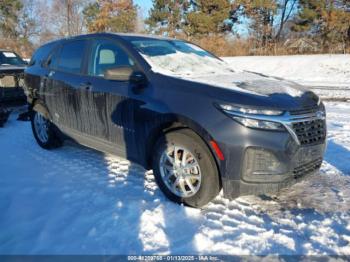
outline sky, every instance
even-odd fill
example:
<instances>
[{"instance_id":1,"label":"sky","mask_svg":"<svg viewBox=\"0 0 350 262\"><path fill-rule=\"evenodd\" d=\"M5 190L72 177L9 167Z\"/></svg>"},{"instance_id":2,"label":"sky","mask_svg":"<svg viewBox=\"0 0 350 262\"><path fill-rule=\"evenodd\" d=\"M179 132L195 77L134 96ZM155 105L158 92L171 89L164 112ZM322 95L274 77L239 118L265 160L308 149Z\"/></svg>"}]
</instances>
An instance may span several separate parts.
<instances>
[{"instance_id":1,"label":"sky","mask_svg":"<svg viewBox=\"0 0 350 262\"><path fill-rule=\"evenodd\" d=\"M141 10L145 11L144 12L143 16L148 16L148 12L149 10L152 6L152 0L134 0L134 3L141 7Z\"/></svg>"}]
</instances>

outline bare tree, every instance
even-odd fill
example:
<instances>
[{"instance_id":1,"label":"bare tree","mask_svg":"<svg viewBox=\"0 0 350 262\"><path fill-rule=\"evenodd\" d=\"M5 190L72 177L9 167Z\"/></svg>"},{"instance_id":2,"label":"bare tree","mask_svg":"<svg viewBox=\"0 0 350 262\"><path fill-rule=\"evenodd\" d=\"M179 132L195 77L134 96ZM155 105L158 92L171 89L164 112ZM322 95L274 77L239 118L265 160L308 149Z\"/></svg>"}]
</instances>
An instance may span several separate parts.
<instances>
[{"instance_id":1,"label":"bare tree","mask_svg":"<svg viewBox=\"0 0 350 262\"><path fill-rule=\"evenodd\" d=\"M56 0L51 7L50 15L52 20L52 25L54 25L54 30L58 36L67 36L78 35L84 32L84 21L82 11L86 4L88 0Z\"/></svg>"},{"instance_id":2,"label":"bare tree","mask_svg":"<svg viewBox=\"0 0 350 262\"><path fill-rule=\"evenodd\" d=\"M297 0L283 0L278 6L279 9L281 9L281 16L279 26L276 34L275 37L276 40L279 40L282 32L286 23L289 21L291 15L295 10L297 2Z\"/></svg>"},{"instance_id":3,"label":"bare tree","mask_svg":"<svg viewBox=\"0 0 350 262\"><path fill-rule=\"evenodd\" d=\"M139 7L137 9L137 15L136 19L135 32L138 33L144 33L146 31L145 26L145 10L143 8Z\"/></svg>"},{"instance_id":4,"label":"bare tree","mask_svg":"<svg viewBox=\"0 0 350 262\"><path fill-rule=\"evenodd\" d=\"M19 13L18 20L17 31L19 35L19 37L28 41L32 38L37 36L40 32L39 22L37 18L39 14L39 11L36 5L35 0L22 0L23 7Z\"/></svg>"}]
</instances>

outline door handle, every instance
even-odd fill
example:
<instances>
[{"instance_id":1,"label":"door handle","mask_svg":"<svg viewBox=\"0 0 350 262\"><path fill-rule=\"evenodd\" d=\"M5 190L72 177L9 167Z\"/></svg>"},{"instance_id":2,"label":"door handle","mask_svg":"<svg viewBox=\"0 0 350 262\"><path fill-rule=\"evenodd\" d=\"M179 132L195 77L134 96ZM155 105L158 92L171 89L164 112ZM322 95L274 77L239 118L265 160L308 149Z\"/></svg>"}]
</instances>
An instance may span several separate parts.
<instances>
[{"instance_id":1,"label":"door handle","mask_svg":"<svg viewBox=\"0 0 350 262\"><path fill-rule=\"evenodd\" d=\"M55 73L55 71L50 71L48 75L48 77L52 77Z\"/></svg>"},{"instance_id":2,"label":"door handle","mask_svg":"<svg viewBox=\"0 0 350 262\"><path fill-rule=\"evenodd\" d=\"M80 89L83 89L88 91L92 89L92 84L89 82L85 83L81 83L79 86Z\"/></svg>"},{"instance_id":3,"label":"door handle","mask_svg":"<svg viewBox=\"0 0 350 262\"><path fill-rule=\"evenodd\" d=\"M44 75L46 78L48 78L52 77L55 73L55 71L51 71L47 73Z\"/></svg>"}]
</instances>

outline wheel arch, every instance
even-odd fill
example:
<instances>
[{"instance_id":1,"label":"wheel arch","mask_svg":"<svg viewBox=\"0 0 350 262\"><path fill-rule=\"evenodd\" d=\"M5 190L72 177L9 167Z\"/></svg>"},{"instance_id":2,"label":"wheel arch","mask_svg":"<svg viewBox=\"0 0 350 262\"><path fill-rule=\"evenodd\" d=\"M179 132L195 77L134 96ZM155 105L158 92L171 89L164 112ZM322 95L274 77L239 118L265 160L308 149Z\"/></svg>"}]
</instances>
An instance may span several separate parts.
<instances>
[{"instance_id":1,"label":"wheel arch","mask_svg":"<svg viewBox=\"0 0 350 262\"><path fill-rule=\"evenodd\" d=\"M145 155L146 165L147 169L151 169L153 153L156 143L161 136L169 132L170 132L182 129L189 129L202 139L202 140L208 148L210 153L213 157L218 171L220 182L220 187L222 184L222 178L220 166L220 160L210 145L210 141L214 138L200 125L194 121L184 116L174 115L169 115L159 124L150 130L146 139L145 151Z\"/></svg>"},{"instance_id":2,"label":"wheel arch","mask_svg":"<svg viewBox=\"0 0 350 262\"><path fill-rule=\"evenodd\" d=\"M52 117L48 109L42 101L38 99L34 100L30 107L32 111L34 111L40 113L46 118L50 120L52 120Z\"/></svg>"}]
</instances>

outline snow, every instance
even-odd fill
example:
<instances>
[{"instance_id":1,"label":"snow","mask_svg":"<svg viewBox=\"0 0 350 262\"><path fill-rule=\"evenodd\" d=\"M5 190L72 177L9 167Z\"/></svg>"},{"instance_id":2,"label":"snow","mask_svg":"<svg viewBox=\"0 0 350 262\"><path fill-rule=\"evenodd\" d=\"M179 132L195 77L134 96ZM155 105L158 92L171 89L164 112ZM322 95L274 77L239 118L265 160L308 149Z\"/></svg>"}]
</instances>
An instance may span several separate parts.
<instances>
[{"instance_id":1,"label":"snow","mask_svg":"<svg viewBox=\"0 0 350 262\"><path fill-rule=\"evenodd\" d=\"M189 77L184 77L184 79L196 82L198 82L215 86L252 94L263 96L268 96L272 94L279 93L285 93L295 97L301 96L306 90L302 87L292 82L284 81L270 77L264 77L260 75L247 72L243 72L235 73L237 72L225 75L221 74L216 74L214 78L213 75L197 75Z\"/></svg>"},{"instance_id":2,"label":"snow","mask_svg":"<svg viewBox=\"0 0 350 262\"><path fill-rule=\"evenodd\" d=\"M222 58L235 70L244 70L257 72L272 76L279 77L293 81L310 88L323 97L328 98L345 98L350 99L350 55L335 55L328 54L324 55L305 55L283 56L256 56L234 57L228 57ZM332 89L332 93L328 91Z\"/></svg>"},{"instance_id":3,"label":"snow","mask_svg":"<svg viewBox=\"0 0 350 262\"><path fill-rule=\"evenodd\" d=\"M156 56L142 55L151 66L153 72L182 79L186 80L210 85L256 95L268 96L275 93L287 93L294 97L302 95L305 91L305 89L296 83L285 81L278 79L248 72L243 72L241 68L236 67L234 70L231 64L209 56L204 56L193 53L186 53L177 51L174 53Z\"/></svg>"},{"instance_id":4,"label":"snow","mask_svg":"<svg viewBox=\"0 0 350 262\"><path fill-rule=\"evenodd\" d=\"M194 53L186 53L177 51L174 53L164 55L152 56L142 54L142 55L152 67L152 71L163 74L177 76L181 77L197 75L216 74L228 74L234 72L225 62L215 58L208 56L204 56L198 55Z\"/></svg>"},{"instance_id":5,"label":"snow","mask_svg":"<svg viewBox=\"0 0 350 262\"><path fill-rule=\"evenodd\" d=\"M117 157L105 154L68 142L61 148L50 151L43 150L35 142L30 129L30 123L15 121L17 113L13 113L5 128L0 129L0 254L194 254L253 254L257 255L274 254L331 254L350 255L350 104L329 102L325 104L328 111L328 126L329 130L328 147L321 174L283 190L280 194L269 196L249 196L230 201L220 196L202 210L193 209L175 204L166 199L156 185L151 171L146 171L139 166Z\"/></svg>"},{"instance_id":6,"label":"snow","mask_svg":"<svg viewBox=\"0 0 350 262\"><path fill-rule=\"evenodd\" d=\"M304 90L309 88L322 97L326 99L333 99L350 100L350 55L309 55L277 56L223 57L223 61L207 56L201 56L194 53L185 53L177 51L176 53L158 56L142 55L150 64L154 72L187 80L230 89L237 91L266 96L276 92L284 92L294 96L300 96ZM255 72L263 75L252 74L251 72Z\"/></svg>"}]
</instances>

